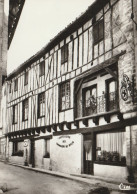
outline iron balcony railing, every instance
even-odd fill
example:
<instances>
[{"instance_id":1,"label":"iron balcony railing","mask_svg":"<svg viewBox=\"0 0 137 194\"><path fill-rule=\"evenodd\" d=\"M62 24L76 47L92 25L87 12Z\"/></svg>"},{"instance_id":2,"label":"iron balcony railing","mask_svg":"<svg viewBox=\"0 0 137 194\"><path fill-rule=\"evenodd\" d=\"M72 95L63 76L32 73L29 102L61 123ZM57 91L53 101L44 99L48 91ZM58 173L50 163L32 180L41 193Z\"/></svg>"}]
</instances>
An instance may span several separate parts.
<instances>
[{"instance_id":1,"label":"iron balcony railing","mask_svg":"<svg viewBox=\"0 0 137 194\"><path fill-rule=\"evenodd\" d=\"M118 97L117 92L112 92L108 94L109 95L104 94L101 96L95 98L94 96L90 96L88 100L86 100L83 104L83 116L87 116L100 113L116 110L118 109Z\"/></svg>"}]
</instances>

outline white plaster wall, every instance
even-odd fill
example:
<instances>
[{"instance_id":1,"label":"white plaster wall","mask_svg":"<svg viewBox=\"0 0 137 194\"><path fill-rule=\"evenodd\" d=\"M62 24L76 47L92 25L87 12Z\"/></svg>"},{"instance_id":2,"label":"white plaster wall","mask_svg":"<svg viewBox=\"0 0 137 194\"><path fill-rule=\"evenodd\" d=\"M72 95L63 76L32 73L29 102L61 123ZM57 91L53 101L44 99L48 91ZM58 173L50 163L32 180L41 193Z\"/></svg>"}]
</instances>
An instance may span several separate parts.
<instances>
[{"instance_id":1,"label":"white plaster wall","mask_svg":"<svg viewBox=\"0 0 137 194\"><path fill-rule=\"evenodd\" d=\"M24 165L24 157L15 156L11 156L10 158L10 162L19 164Z\"/></svg>"},{"instance_id":2,"label":"white plaster wall","mask_svg":"<svg viewBox=\"0 0 137 194\"><path fill-rule=\"evenodd\" d=\"M70 137L69 139L65 138L64 139L65 135L59 136L53 136L53 138L51 141L51 164L52 170L67 173L81 173L82 165L81 152L82 154L82 135L80 134L76 134L74 135L67 135ZM57 143L63 145L63 142L61 142L65 139L67 141L66 145L71 144L69 143L74 142L71 146L65 147L61 147L57 145ZM63 138L60 138L61 137Z\"/></svg>"},{"instance_id":3,"label":"white plaster wall","mask_svg":"<svg viewBox=\"0 0 137 194\"><path fill-rule=\"evenodd\" d=\"M46 140L42 139L40 140L35 141L35 167L37 167L42 168L44 164L44 160L43 155L44 157L44 149L45 151L44 147L45 143L44 141Z\"/></svg>"},{"instance_id":4,"label":"white plaster wall","mask_svg":"<svg viewBox=\"0 0 137 194\"><path fill-rule=\"evenodd\" d=\"M127 167L116 166L106 165L94 164L94 175L96 176L109 177L115 179L122 179L126 180L126 179L128 175Z\"/></svg>"}]
</instances>

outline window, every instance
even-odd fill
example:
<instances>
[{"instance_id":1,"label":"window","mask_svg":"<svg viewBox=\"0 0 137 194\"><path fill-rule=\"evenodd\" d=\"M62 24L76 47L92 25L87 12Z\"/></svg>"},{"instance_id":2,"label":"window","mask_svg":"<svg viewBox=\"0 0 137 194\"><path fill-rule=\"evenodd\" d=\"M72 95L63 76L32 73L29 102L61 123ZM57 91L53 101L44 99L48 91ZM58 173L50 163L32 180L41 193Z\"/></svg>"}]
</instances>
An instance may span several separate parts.
<instances>
[{"instance_id":1,"label":"window","mask_svg":"<svg viewBox=\"0 0 137 194\"><path fill-rule=\"evenodd\" d=\"M13 142L13 154L15 154L18 150L18 142Z\"/></svg>"},{"instance_id":2,"label":"window","mask_svg":"<svg viewBox=\"0 0 137 194\"><path fill-rule=\"evenodd\" d=\"M28 72L29 71L25 72L24 77L24 85L27 85L28 83Z\"/></svg>"},{"instance_id":3,"label":"window","mask_svg":"<svg viewBox=\"0 0 137 194\"><path fill-rule=\"evenodd\" d=\"M11 93L11 82L9 85L9 93Z\"/></svg>"},{"instance_id":4,"label":"window","mask_svg":"<svg viewBox=\"0 0 137 194\"><path fill-rule=\"evenodd\" d=\"M15 79L14 84L14 91L17 91L18 89L18 79Z\"/></svg>"},{"instance_id":5,"label":"window","mask_svg":"<svg viewBox=\"0 0 137 194\"><path fill-rule=\"evenodd\" d=\"M14 105L13 108L13 124L16 124L17 122L17 105Z\"/></svg>"},{"instance_id":6,"label":"window","mask_svg":"<svg viewBox=\"0 0 137 194\"><path fill-rule=\"evenodd\" d=\"M23 121L28 120L28 99L25 99L22 104L22 109L23 107L22 113L22 117L23 115L22 119Z\"/></svg>"},{"instance_id":7,"label":"window","mask_svg":"<svg viewBox=\"0 0 137 194\"><path fill-rule=\"evenodd\" d=\"M106 87L107 91L107 111L111 111L117 109L118 103L118 99L117 101L118 96L117 98L117 91L116 93L117 88L116 90L117 82L112 79L109 80L107 80L106 84L108 85Z\"/></svg>"},{"instance_id":8,"label":"window","mask_svg":"<svg viewBox=\"0 0 137 194\"><path fill-rule=\"evenodd\" d=\"M39 66L39 76L41 76L45 75L45 61L42 61Z\"/></svg>"},{"instance_id":9,"label":"window","mask_svg":"<svg viewBox=\"0 0 137 194\"><path fill-rule=\"evenodd\" d=\"M64 110L70 108L70 82L65 82L67 83L63 83L60 87L60 110Z\"/></svg>"},{"instance_id":10,"label":"window","mask_svg":"<svg viewBox=\"0 0 137 194\"><path fill-rule=\"evenodd\" d=\"M108 163L116 164L120 163L125 165L126 163L126 136L125 132L121 132L123 131L119 132L115 132L107 133L109 132L97 134L96 137L96 160L103 163L110 164Z\"/></svg>"},{"instance_id":11,"label":"window","mask_svg":"<svg viewBox=\"0 0 137 194\"><path fill-rule=\"evenodd\" d=\"M63 63L67 62L68 58L68 45L67 44L65 45L61 48L61 63Z\"/></svg>"},{"instance_id":12,"label":"window","mask_svg":"<svg viewBox=\"0 0 137 194\"><path fill-rule=\"evenodd\" d=\"M94 44L98 43L99 42L104 39L104 20L103 19L99 21L94 25L93 30L93 34Z\"/></svg>"},{"instance_id":13,"label":"window","mask_svg":"<svg viewBox=\"0 0 137 194\"><path fill-rule=\"evenodd\" d=\"M43 117L45 114L45 93L44 92L38 95L38 118Z\"/></svg>"},{"instance_id":14,"label":"window","mask_svg":"<svg viewBox=\"0 0 137 194\"><path fill-rule=\"evenodd\" d=\"M50 158L50 139L46 139L45 142L45 153L44 158Z\"/></svg>"},{"instance_id":15,"label":"window","mask_svg":"<svg viewBox=\"0 0 137 194\"><path fill-rule=\"evenodd\" d=\"M92 86L92 87L84 89L83 90L83 99L84 97L83 112L84 116L92 115L93 114L97 113L97 90L96 86Z\"/></svg>"},{"instance_id":16,"label":"window","mask_svg":"<svg viewBox=\"0 0 137 194\"><path fill-rule=\"evenodd\" d=\"M24 151L24 141L19 141L21 142L13 142L13 149L12 156L16 156L23 157Z\"/></svg>"},{"instance_id":17,"label":"window","mask_svg":"<svg viewBox=\"0 0 137 194\"><path fill-rule=\"evenodd\" d=\"M3 85L5 80L7 77L8 76L2 75L2 85Z\"/></svg>"}]
</instances>

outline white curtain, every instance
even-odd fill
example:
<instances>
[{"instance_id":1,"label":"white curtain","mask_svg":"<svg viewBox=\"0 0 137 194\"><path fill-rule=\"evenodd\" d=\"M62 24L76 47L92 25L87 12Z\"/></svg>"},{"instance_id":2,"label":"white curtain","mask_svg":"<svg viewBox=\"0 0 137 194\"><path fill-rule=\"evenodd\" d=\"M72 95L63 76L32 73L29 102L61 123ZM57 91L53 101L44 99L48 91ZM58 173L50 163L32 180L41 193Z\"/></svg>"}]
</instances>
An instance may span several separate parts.
<instances>
[{"instance_id":1,"label":"white curtain","mask_svg":"<svg viewBox=\"0 0 137 194\"><path fill-rule=\"evenodd\" d=\"M117 151L121 156L125 156L125 149L126 139L125 132L117 132L113 133L104 133L98 134L96 135L96 139L97 147L100 147L101 149L101 151L108 151L106 152L111 151L109 152L113 151Z\"/></svg>"}]
</instances>

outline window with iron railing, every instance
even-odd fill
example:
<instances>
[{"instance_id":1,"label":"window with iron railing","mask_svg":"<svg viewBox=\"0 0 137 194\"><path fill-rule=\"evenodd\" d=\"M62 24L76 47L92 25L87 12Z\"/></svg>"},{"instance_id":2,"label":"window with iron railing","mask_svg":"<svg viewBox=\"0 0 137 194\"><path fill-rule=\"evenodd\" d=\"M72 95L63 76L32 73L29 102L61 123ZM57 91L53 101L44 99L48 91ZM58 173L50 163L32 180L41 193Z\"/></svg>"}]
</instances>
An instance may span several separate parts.
<instances>
[{"instance_id":1,"label":"window with iron railing","mask_svg":"<svg viewBox=\"0 0 137 194\"><path fill-rule=\"evenodd\" d=\"M96 87L92 87L88 89L84 90L83 91L83 116L88 116L92 115L109 111L117 110L118 108L118 96L117 91L114 90L113 92L112 88L112 84L110 84L110 90L107 90L107 93L104 93L100 96L95 96L97 95L96 91Z\"/></svg>"}]
</instances>

